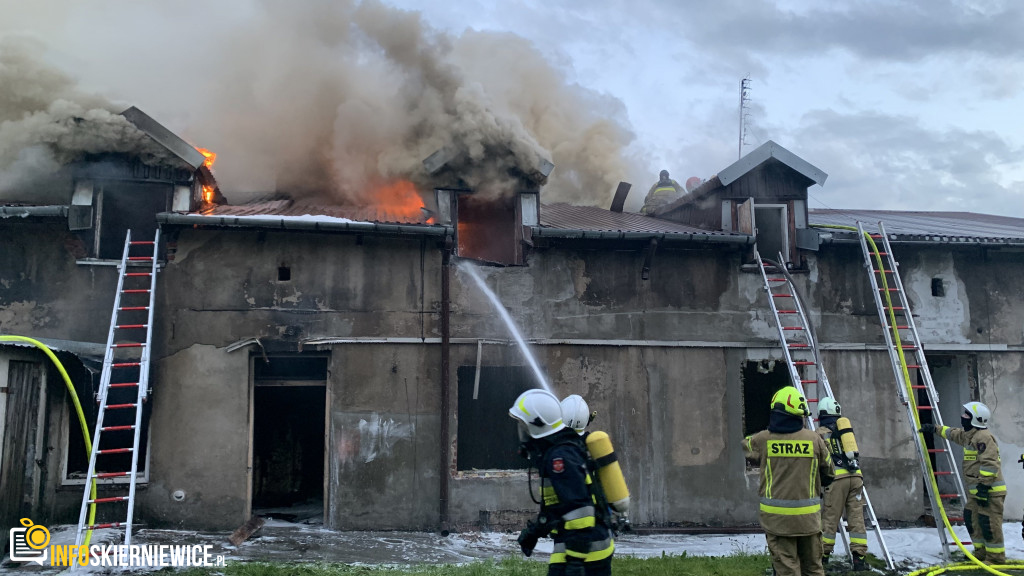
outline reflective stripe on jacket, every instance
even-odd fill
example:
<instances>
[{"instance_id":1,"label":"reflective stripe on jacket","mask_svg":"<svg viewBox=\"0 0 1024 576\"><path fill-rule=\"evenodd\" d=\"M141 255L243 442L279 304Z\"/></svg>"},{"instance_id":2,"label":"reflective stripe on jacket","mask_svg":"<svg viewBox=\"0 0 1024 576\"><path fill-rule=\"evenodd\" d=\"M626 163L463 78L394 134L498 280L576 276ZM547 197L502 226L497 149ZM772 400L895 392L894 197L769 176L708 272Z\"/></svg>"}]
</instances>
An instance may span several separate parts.
<instances>
[{"instance_id":1,"label":"reflective stripe on jacket","mask_svg":"<svg viewBox=\"0 0 1024 576\"><path fill-rule=\"evenodd\" d=\"M968 430L943 426L939 431L941 436L964 447L963 472L967 486L972 494L976 494L976 484L984 484L990 486L992 492L1006 492L1006 486L1001 470L1001 462L997 440L988 429L981 429L975 428Z\"/></svg>"},{"instance_id":2,"label":"reflective stripe on jacket","mask_svg":"<svg viewBox=\"0 0 1024 576\"><path fill-rule=\"evenodd\" d=\"M822 477L835 478L830 452L821 437L811 430L804 429L786 434L763 431L746 438L743 445L748 458L758 460L761 470L759 491L760 499L759 517L762 528L769 533L781 536L807 536L821 533L821 509Z\"/></svg>"},{"instance_id":3,"label":"reflective stripe on jacket","mask_svg":"<svg viewBox=\"0 0 1024 576\"><path fill-rule=\"evenodd\" d=\"M615 549L610 529L598 520L594 497L590 488L592 480L586 468L586 459L581 447L571 442L556 445L548 451L541 466L542 514L554 520L554 528L550 534L556 545L549 563L565 563L568 557L574 557L589 562L602 560L612 555Z\"/></svg>"}]
</instances>

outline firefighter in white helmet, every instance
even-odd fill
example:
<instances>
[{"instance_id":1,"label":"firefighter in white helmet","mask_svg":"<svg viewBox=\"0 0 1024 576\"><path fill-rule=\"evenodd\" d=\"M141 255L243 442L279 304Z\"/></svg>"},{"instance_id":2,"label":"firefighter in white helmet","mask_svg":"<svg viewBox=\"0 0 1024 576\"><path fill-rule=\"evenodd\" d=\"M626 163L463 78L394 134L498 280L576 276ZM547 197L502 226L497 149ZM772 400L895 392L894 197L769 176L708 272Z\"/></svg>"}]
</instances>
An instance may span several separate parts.
<instances>
[{"instance_id":1,"label":"firefighter in white helmet","mask_svg":"<svg viewBox=\"0 0 1024 576\"><path fill-rule=\"evenodd\" d=\"M760 500L759 521L764 531L774 570L777 576L823 576L821 528L821 489L832 481L834 473L829 450L820 436L804 428L804 420L809 414L805 398L794 386L788 386L779 390L772 398L768 429L748 437L742 442L747 460L760 467Z\"/></svg>"},{"instance_id":2,"label":"firefighter in white helmet","mask_svg":"<svg viewBox=\"0 0 1024 576\"><path fill-rule=\"evenodd\" d=\"M835 471L835 480L825 490L822 520L823 564L827 564L835 546L839 523L844 513L848 521L849 539L853 571L869 570L864 558L867 553L867 537L863 511L863 480L859 462L859 454L853 434L852 426L847 418L843 417L840 404L831 397L824 397L818 402L819 426L816 431L824 440L829 449Z\"/></svg>"},{"instance_id":3,"label":"firefighter in white helmet","mask_svg":"<svg viewBox=\"0 0 1024 576\"><path fill-rule=\"evenodd\" d=\"M964 522L972 538L975 557L989 564L1001 564L1005 562L1005 547L1002 528L1003 512L1006 493L1006 484L1003 478L997 440L988 429L991 413L985 404L978 402L969 402L963 405L964 411L961 417L962 428L936 427L930 423L923 424L920 431L927 434L935 433L964 447L963 470L966 486L969 492L967 504L964 509Z\"/></svg>"},{"instance_id":4,"label":"firefighter in white helmet","mask_svg":"<svg viewBox=\"0 0 1024 576\"><path fill-rule=\"evenodd\" d=\"M587 402L579 395L574 394L564 398L561 402L561 408L563 417L566 425L576 431L578 435L585 436L586 432L585 429L593 420L595 413L591 413Z\"/></svg>"},{"instance_id":5,"label":"firefighter in white helmet","mask_svg":"<svg viewBox=\"0 0 1024 576\"><path fill-rule=\"evenodd\" d=\"M614 544L609 526L605 525L603 514L597 514L595 496L591 490L592 480L587 470L587 456L583 451L578 433L564 424L560 402L553 394L542 390L532 389L521 394L509 410L509 414L517 423L521 440L529 457L540 469L542 498L537 522L530 522L520 535L518 541L524 554L530 556L538 540L550 534L554 542L548 570L549 576L610 576Z\"/></svg>"}]
</instances>

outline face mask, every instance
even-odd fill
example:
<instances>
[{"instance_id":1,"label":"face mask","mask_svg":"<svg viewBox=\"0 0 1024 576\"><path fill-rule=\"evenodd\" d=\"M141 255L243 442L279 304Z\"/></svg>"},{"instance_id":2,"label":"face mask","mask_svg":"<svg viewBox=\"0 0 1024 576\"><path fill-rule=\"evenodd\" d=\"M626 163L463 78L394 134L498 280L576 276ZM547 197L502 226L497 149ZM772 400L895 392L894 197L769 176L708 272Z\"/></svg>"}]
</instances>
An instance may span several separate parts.
<instances>
[{"instance_id":1,"label":"face mask","mask_svg":"<svg viewBox=\"0 0 1024 576\"><path fill-rule=\"evenodd\" d=\"M961 415L961 422L962 426L965 430L969 430L973 428L972 421L972 417L967 415Z\"/></svg>"}]
</instances>

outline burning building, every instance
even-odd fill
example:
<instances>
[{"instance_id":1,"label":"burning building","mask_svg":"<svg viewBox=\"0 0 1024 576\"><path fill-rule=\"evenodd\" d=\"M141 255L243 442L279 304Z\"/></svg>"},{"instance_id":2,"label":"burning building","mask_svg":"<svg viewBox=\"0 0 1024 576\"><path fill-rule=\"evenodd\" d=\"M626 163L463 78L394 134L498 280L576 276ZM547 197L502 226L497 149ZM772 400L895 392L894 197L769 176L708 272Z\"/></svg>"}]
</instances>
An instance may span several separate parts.
<instances>
[{"instance_id":1,"label":"burning building","mask_svg":"<svg viewBox=\"0 0 1024 576\"><path fill-rule=\"evenodd\" d=\"M150 400L145 409L136 517L147 525L207 529L233 529L255 514L288 507L333 529L504 529L533 509L507 406L535 380L499 315L456 262L485 263L478 270L524 333L557 394L581 393L599 414L595 425L611 433L633 494L635 525L743 525L756 523L756 486L744 466L740 439L767 424L767 400L787 379L751 248L782 252L808 301L839 400L859 424L858 436L875 506L883 518L911 522L921 514L920 474L854 238L814 224L885 219L900 256L946 411L957 412L959 400L982 399L995 409L994 430L1012 453L1023 408L1014 399L1024 361L1021 331L1024 229L1019 219L969 214L808 211L807 188L825 181L824 172L772 142L760 147L652 217L623 212L621 194L611 209L543 202L550 161L515 173L515 189L488 196L460 181L458 161L443 151L423 162L433 188L401 182L380 185L374 203L335 206L276 194L233 206L224 201L203 154L134 108L124 116L166 151L167 163L149 164L116 153L67 165L62 200L44 205L22 202L0 206L0 333L34 336L58 351L84 404L92 406L118 274L114 263L127 229L164 238L154 314ZM3 520L26 516L47 523L76 521L86 463L68 395L44 357L31 348L0 345L0 414L4 414L2 468ZM1008 510L1021 510L1019 491L1011 488Z\"/></svg>"}]
</instances>

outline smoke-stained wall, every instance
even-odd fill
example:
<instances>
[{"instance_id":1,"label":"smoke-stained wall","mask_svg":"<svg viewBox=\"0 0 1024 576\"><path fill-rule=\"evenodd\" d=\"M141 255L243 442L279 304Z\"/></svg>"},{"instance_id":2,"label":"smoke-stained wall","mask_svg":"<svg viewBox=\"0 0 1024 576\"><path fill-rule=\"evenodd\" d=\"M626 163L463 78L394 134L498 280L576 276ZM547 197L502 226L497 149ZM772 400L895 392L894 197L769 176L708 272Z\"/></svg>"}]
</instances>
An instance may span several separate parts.
<instances>
[{"instance_id":1,"label":"smoke-stained wall","mask_svg":"<svg viewBox=\"0 0 1024 576\"><path fill-rule=\"evenodd\" d=\"M151 524L196 528L230 528L248 516L252 356L315 351L328 354L326 525L339 529L419 529L437 526L441 473L451 473L449 512L454 527L472 527L504 513L532 511L524 472L459 470L456 446L460 415L470 408L456 401L458 367L477 365L476 339L483 339L481 366L526 366L491 305L456 262L451 269L452 295L450 462L441 463L441 244L437 238L170 227L164 231L175 256L160 274L156 318L150 482L140 494L139 516ZM542 341L532 347L556 394L582 393L600 415L594 425L611 433L632 489L634 523L732 525L756 522L756 477L744 468L740 444L746 412L768 407L745 405L744 362L781 359L759 275L741 270L742 253L724 246L659 250L649 281L640 280L644 247L609 245L555 246L532 251L525 267L481 267L480 272L528 338ZM855 423L872 500L881 517L912 522L923 510L923 494L905 410L900 404L858 251L849 246L827 245L809 257L809 272L797 274L825 349L825 363L838 398ZM980 399L993 406L1012 498L1022 479L1012 466L1021 424L1018 396L1022 358L1022 296L1015 287L1024 283L1024 261L1017 255L990 249L896 246L929 351L974 357ZM0 299L0 331L101 343L105 333L115 277L111 267L83 266L64 254L59 225L30 220L0 224L6 250L0 264ZM67 514L81 495L73 487L58 490L61 448L50 452L47 483L66 504L48 503L54 514ZM496 432L510 423L503 408L492 415ZM931 294L934 277L946 287L941 296ZM1020 510L1011 499L1008 516Z\"/></svg>"}]
</instances>

